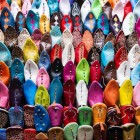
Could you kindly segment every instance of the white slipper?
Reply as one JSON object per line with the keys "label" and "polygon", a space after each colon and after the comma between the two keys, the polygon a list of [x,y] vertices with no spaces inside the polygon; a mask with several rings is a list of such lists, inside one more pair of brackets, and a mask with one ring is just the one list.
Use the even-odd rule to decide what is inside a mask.
{"label": "white slipper", "polygon": [[76,86],[76,99],[77,107],[85,105],[87,105],[88,95],[88,90],[86,84],[83,80],[80,80]]}
{"label": "white slipper", "polygon": [[139,61],[140,61],[140,46],[137,44],[135,44],[131,49],[128,54],[128,60],[130,64],[130,68],[134,68]]}
{"label": "white slipper", "polygon": [[18,37],[18,45],[22,50],[23,48],[23,47],[28,37],[29,39],[30,37],[30,35],[27,29],[25,28],[23,28]]}
{"label": "white slipper", "polygon": [[135,24],[135,20],[134,15],[131,11],[130,13],[128,13],[124,20],[122,25],[122,29],[125,35],[126,36],[130,35],[134,30]]}
{"label": "white slipper", "polygon": [[118,1],[115,6],[113,10],[112,11],[112,16],[114,16],[116,14],[118,17],[121,23],[123,21],[124,15],[124,10],[123,5],[121,1]]}
{"label": "white slipper", "polygon": [[65,48],[68,44],[73,42],[73,37],[71,33],[68,29],[65,29],[63,33],[62,32],[61,44],[62,48]]}
{"label": "white slipper", "polygon": [[36,85],[36,80],[38,72],[38,67],[34,61],[29,59],[29,60],[26,61],[24,68],[24,72],[25,80],[31,79],[29,80],[32,80]]}
{"label": "white slipper", "polygon": [[84,0],[86,1],[82,4],[81,11],[81,18],[84,24],[85,19],[87,15],[90,11],[91,6],[89,1],[88,0]]}
{"label": "white slipper", "polygon": [[62,53],[62,63],[64,67],[68,61],[72,61],[74,64],[75,58],[75,54],[74,47],[72,43],[69,43],[64,49]]}
{"label": "white slipper", "polygon": [[78,135],[77,136],[78,140],[86,140],[84,139],[89,140],[93,140],[93,133],[94,135],[93,131],[93,127],[92,127],[89,125],[81,125],[83,126],[79,126],[78,131]]}
{"label": "white slipper", "polygon": [[71,8],[69,0],[60,0],[59,5],[60,12],[64,15],[69,15],[71,11]]}
{"label": "white slipper", "polygon": [[14,20],[15,20],[18,12],[21,11],[18,5],[15,1],[12,1],[11,6],[11,12],[14,18]]}
{"label": "white slipper", "polygon": [[42,0],[39,8],[40,9],[39,12],[39,16],[40,18],[42,14],[46,15],[47,19],[51,20],[50,19],[50,11],[47,3],[46,0]]}
{"label": "white slipper", "polygon": [[124,81],[128,79],[130,79],[130,66],[128,61],[124,61],[123,64],[122,62],[117,71],[117,80],[120,86],[121,86]]}

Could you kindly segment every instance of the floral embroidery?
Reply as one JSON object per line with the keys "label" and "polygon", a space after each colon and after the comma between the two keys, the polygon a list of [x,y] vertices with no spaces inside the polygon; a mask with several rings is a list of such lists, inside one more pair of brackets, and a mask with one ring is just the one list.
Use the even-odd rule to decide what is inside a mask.
{"label": "floral embroidery", "polygon": [[24,115],[25,125],[28,127],[33,127],[34,125],[34,121],[33,117],[34,109],[30,108],[25,108],[24,111]]}
{"label": "floral embroidery", "polygon": [[119,31],[118,26],[118,22],[117,24],[118,20],[118,19],[115,15],[114,20],[114,26],[117,33]]}
{"label": "floral embroidery", "polygon": [[32,30],[36,30],[35,29],[34,23],[35,23],[34,19],[34,15],[32,14],[30,14],[30,18],[31,18],[30,22],[32,26]]}
{"label": "floral embroidery", "polygon": [[64,25],[69,29],[70,29],[70,25],[68,21],[70,20],[66,17],[65,20],[66,24]]}
{"label": "floral embroidery", "polygon": [[8,121],[8,116],[5,112],[1,111],[0,112],[0,117],[1,115],[0,120],[0,128],[6,127],[4,126],[7,125]]}
{"label": "floral embroidery", "polygon": [[134,20],[132,15],[130,16],[129,25],[130,25],[129,30],[131,33],[133,30],[133,20]]}
{"label": "floral embroidery", "polygon": [[101,21],[102,28],[101,28],[103,32],[104,30],[104,24],[105,26],[104,20],[104,16],[100,17],[102,18],[102,23]]}
{"label": "floral embroidery", "polygon": [[23,28],[22,27],[23,23],[22,19],[23,17],[21,13],[19,16],[19,22],[18,20],[19,26],[19,27],[20,32]]}
{"label": "floral embroidery", "polygon": [[55,20],[54,25],[57,26],[59,25],[58,18],[57,14],[54,18]]}
{"label": "floral embroidery", "polygon": [[127,60],[127,51],[124,49],[123,49],[121,54],[120,57],[120,63],[119,63],[120,65],[123,61]]}
{"label": "floral embroidery", "polygon": [[[23,136],[23,131],[21,130],[11,129],[13,130],[7,130],[7,139],[10,140],[22,140]],[[13,134],[14,134],[14,135],[13,136]]]}
{"label": "floral embroidery", "polygon": [[75,48],[79,45],[82,40],[82,37],[79,30],[74,30],[72,34],[73,36],[73,44]]}
{"label": "floral embroidery", "polygon": [[8,12],[5,12],[4,14],[6,18],[4,20],[5,24],[4,27],[6,30],[8,27],[8,21],[9,23],[8,14],[9,16]]}

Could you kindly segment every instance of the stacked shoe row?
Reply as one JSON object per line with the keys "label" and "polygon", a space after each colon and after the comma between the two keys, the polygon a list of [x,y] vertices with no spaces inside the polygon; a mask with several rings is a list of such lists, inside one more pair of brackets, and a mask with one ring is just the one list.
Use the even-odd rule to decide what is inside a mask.
{"label": "stacked shoe row", "polygon": [[139,44],[140,32],[140,1],[127,1],[85,0],[84,2],[80,0],[48,0],[47,2],[44,0],[23,0],[2,0],[0,9],[1,13],[0,20],[0,88],[0,140],[29,140],[33,139],[40,140],[64,140],[83,140],[130,140],[140,140],[140,90],[140,48]]}

